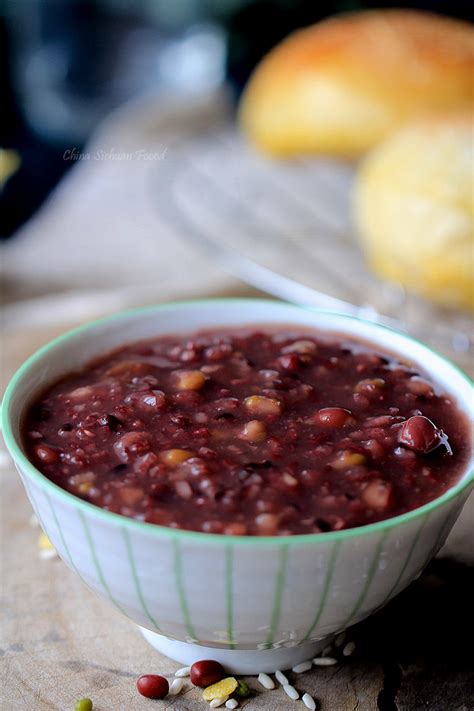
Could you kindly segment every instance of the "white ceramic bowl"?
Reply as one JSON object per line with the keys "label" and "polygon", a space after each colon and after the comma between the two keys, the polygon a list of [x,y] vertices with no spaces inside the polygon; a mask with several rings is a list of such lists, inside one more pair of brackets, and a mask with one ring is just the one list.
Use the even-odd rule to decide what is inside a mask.
{"label": "white ceramic bowl", "polygon": [[274,301],[231,299],[175,303],[118,314],[76,329],[41,349],[20,368],[8,386],[3,405],[3,428],[5,439],[38,518],[64,562],[78,574],[85,584],[141,626],[150,642],[173,658],[186,663],[210,656],[221,660],[236,672],[253,672],[290,666],[315,653],[329,636],[350,626],[382,607],[419,574],[443,543],[472,488],[474,477],[472,461],[459,482],[442,496],[417,510],[368,526],[336,532],[286,537],[234,537],[182,531],[140,522],[100,509],[74,496],[49,481],[25,457],[20,438],[20,421],[33,397],[50,382],[106,352],[128,342],[169,333],[193,331],[197,329],[248,324],[293,324],[358,337],[399,354],[422,367],[435,381],[456,397],[460,408],[472,417],[474,394],[470,380],[452,364],[411,338],[370,322],[333,313],[310,310]]}

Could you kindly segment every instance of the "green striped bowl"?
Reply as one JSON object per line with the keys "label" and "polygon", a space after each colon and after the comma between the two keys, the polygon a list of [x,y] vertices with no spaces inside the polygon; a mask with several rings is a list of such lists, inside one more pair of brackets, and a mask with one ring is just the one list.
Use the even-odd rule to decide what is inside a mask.
{"label": "green striped bowl", "polygon": [[[109,317],[72,331],[36,352],[18,371],[8,386],[3,403],[3,430],[7,444],[39,520],[65,563],[77,573],[84,583],[149,632],[147,636],[167,650],[150,632],[172,640],[200,645],[193,656],[203,658],[202,646],[213,648],[213,658],[240,659],[237,670],[248,671],[244,656],[256,663],[251,651],[280,650],[280,657],[268,653],[259,670],[296,662],[318,649],[317,642],[356,623],[388,602],[416,577],[444,542],[473,485],[472,465],[459,482],[440,498],[410,513],[361,528],[323,534],[265,538],[235,537],[181,531],[139,522],[102,510],[64,491],[45,478],[24,456],[20,438],[20,421],[32,397],[49,382],[124,343],[166,333],[225,326],[276,323],[309,326],[366,339],[417,363],[458,400],[459,405],[472,417],[473,397],[472,383],[455,366],[416,341],[384,327],[352,317],[306,309],[274,301],[231,299],[184,302],[137,310]],[[190,655],[171,647],[167,653],[188,661]]]}

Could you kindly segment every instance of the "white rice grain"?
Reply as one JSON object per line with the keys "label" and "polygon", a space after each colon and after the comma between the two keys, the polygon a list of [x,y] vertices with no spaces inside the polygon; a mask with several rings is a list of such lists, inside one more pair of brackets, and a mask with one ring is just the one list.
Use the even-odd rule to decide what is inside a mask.
{"label": "white rice grain", "polygon": [[292,669],[293,672],[298,674],[303,673],[310,670],[312,667],[312,660],[306,660],[294,666]]}
{"label": "white rice grain", "polygon": [[218,698],[213,699],[209,704],[211,708],[217,708],[225,704],[228,699],[228,695],[224,697]]}
{"label": "white rice grain", "polygon": [[287,684],[289,684],[289,680],[283,672],[279,670],[275,671],[275,676],[278,682],[283,686]]}
{"label": "white rice grain", "polygon": [[329,666],[334,665],[338,663],[338,660],[332,657],[317,657],[312,659],[312,661],[315,666]]}
{"label": "white rice grain", "polygon": [[268,674],[264,673],[260,673],[258,676],[258,680],[261,685],[265,688],[269,690],[273,689],[275,688],[275,684],[274,682]]}
{"label": "white rice grain", "polygon": [[348,657],[352,655],[355,650],[356,646],[354,642],[352,641],[345,645],[342,651],[343,656]]}
{"label": "white rice grain", "polygon": [[225,704],[225,707],[229,709],[236,709],[238,706],[239,705],[237,700],[233,698],[229,699],[228,699]]}
{"label": "white rice grain", "polygon": [[335,638],[334,642],[334,646],[337,648],[341,647],[344,643],[346,638],[346,632],[342,632]]}
{"label": "white rice grain", "polygon": [[169,688],[169,692],[168,693],[173,696],[178,694],[182,691],[184,684],[184,679],[182,678],[175,678],[171,684]]}
{"label": "white rice grain", "polygon": [[333,646],[331,645],[327,645],[322,651],[321,656],[323,657],[332,656],[333,652]]}
{"label": "white rice grain", "polygon": [[190,666],[189,666],[178,669],[177,671],[176,671],[174,676],[178,678],[182,678],[187,677],[190,675]]}
{"label": "white rice grain", "polygon": [[316,703],[312,696],[310,694],[306,693],[302,696],[302,700],[305,706],[311,711],[316,711]]}
{"label": "white rice grain", "polygon": [[50,560],[58,557],[58,555],[55,549],[51,548],[52,549],[43,549],[39,551],[39,557],[44,560]]}
{"label": "white rice grain", "polygon": [[290,699],[291,698],[292,700],[296,700],[299,698],[299,694],[297,690],[291,685],[287,684],[283,686],[283,689]]}

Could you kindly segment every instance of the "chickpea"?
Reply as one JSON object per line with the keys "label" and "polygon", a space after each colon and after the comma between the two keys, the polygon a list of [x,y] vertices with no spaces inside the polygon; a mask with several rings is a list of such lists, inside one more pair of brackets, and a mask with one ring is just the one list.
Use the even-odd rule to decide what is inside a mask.
{"label": "chickpea", "polygon": [[187,450],[181,449],[170,449],[162,451],[160,456],[162,461],[166,464],[170,466],[176,466],[181,463],[194,456],[194,453]]}
{"label": "chickpea", "polygon": [[258,420],[251,420],[245,424],[239,437],[244,440],[254,443],[264,442],[267,436],[267,431],[264,423]]}
{"label": "chickpea", "polygon": [[244,399],[244,404],[248,411],[257,415],[277,415],[281,414],[282,406],[280,402],[275,399],[257,395],[252,395]]}
{"label": "chickpea", "polygon": [[202,388],[206,381],[205,375],[200,370],[178,370],[173,373],[175,379],[177,390],[198,390]]}
{"label": "chickpea", "polygon": [[332,462],[331,466],[336,469],[348,469],[354,466],[358,466],[366,463],[367,459],[363,454],[358,453],[345,450],[340,453],[336,459]]}

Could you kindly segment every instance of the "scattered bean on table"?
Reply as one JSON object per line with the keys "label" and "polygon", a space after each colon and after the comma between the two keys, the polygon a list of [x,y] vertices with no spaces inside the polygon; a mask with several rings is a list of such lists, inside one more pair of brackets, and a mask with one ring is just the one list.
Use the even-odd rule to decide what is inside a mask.
{"label": "scattered bean on table", "polygon": [[166,678],[160,675],[152,674],[144,674],[139,677],[136,683],[137,689],[141,695],[151,699],[163,699],[168,694],[169,688],[169,684]]}
{"label": "scattered bean on table", "polygon": [[93,703],[91,699],[89,698],[82,698],[75,703],[74,711],[92,711],[93,707]]}
{"label": "scattered bean on table", "polygon": [[212,660],[202,660],[194,663],[190,669],[190,678],[192,683],[196,686],[204,688],[213,685],[222,680],[225,675],[225,671],[223,667],[219,662]]}

